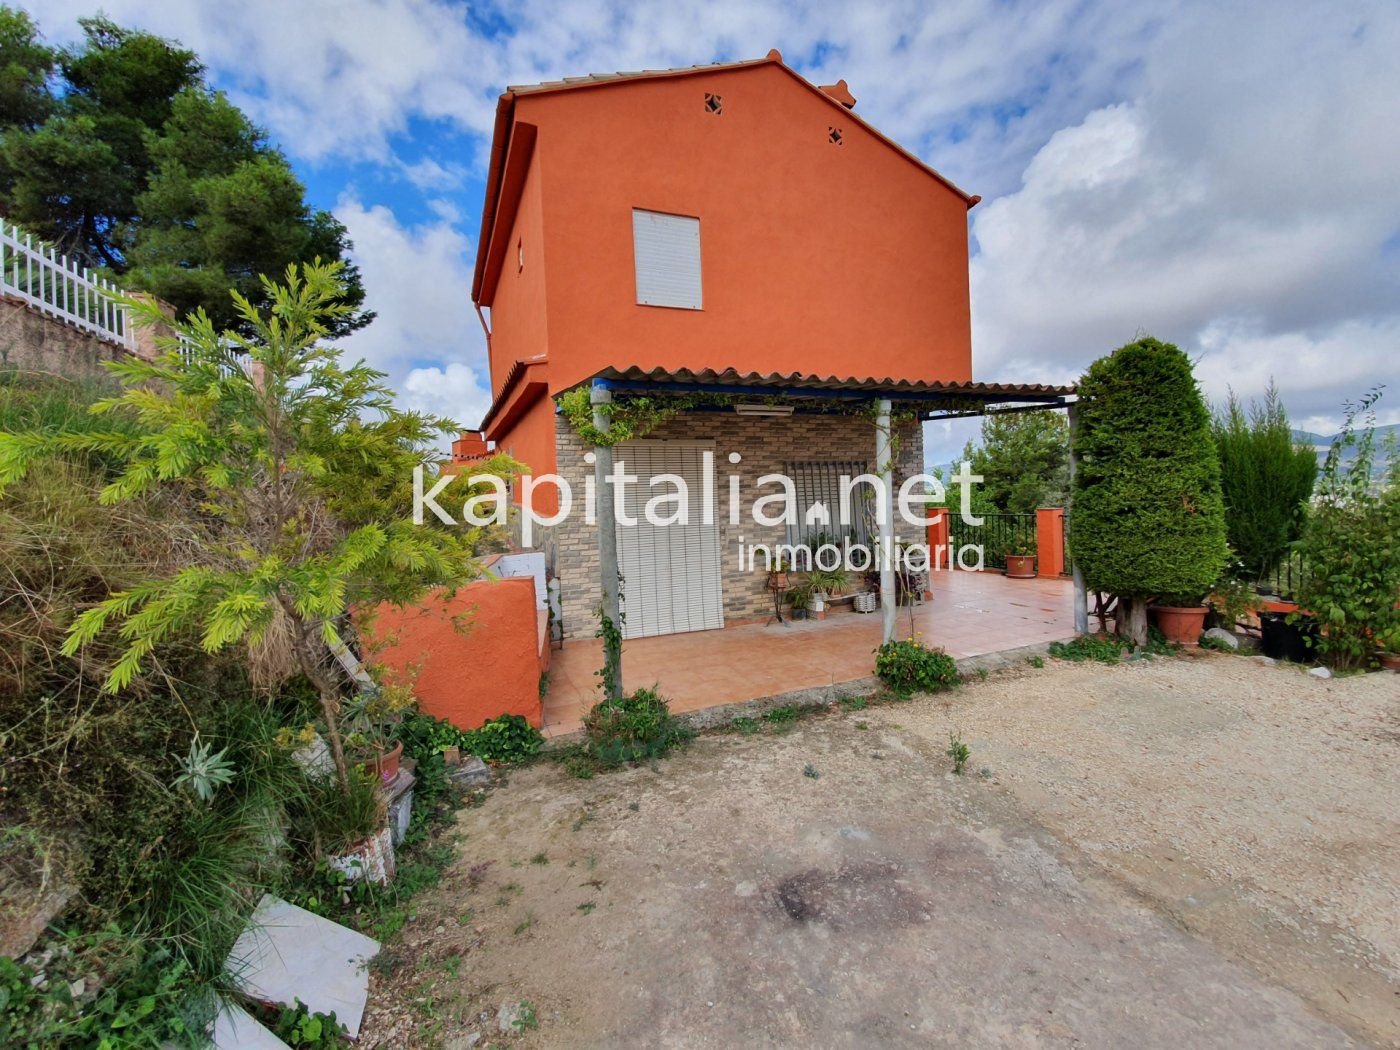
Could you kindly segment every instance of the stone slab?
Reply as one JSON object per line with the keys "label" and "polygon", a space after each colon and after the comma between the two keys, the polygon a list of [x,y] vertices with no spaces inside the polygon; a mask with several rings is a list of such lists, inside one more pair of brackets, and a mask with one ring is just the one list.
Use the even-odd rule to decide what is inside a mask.
{"label": "stone slab", "polygon": [[368,937],[268,894],[262,898],[227,959],[225,968],[243,993],[260,1000],[284,1004],[300,999],[312,1012],[335,1013],[337,1021],[345,1026],[352,1039],[358,1035],[367,999],[368,985],[367,963],[379,952],[379,943]]}
{"label": "stone slab", "polygon": [[291,1050],[286,1044],[242,1008],[225,1000],[221,1000],[212,1033],[212,1044],[215,1050]]}

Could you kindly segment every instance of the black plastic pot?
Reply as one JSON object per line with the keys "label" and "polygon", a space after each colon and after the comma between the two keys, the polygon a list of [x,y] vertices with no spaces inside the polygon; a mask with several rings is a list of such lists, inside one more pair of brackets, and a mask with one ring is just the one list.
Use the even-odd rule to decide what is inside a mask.
{"label": "black plastic pot", "polygon": [[1308,639],[1315,639],[1318,634],[1318,623],[1309,617],[1292,624],[1287,622],[1287,613],[1277,612],[1263,612],[1259,614],[1263,655],[1299,663],[1309,663],[1315,661],[1315,651],[1308,643]]}

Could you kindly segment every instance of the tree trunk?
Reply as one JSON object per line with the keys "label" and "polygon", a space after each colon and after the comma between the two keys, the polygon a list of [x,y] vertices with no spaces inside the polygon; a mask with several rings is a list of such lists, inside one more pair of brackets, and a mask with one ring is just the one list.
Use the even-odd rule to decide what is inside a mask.
{"label": "tree trunk", "polygon": [[1117,628],[1119,635],[1125,638],[1137,648],[1146,645],[1148,641],[1147,600],[1143,599],[1119,596],[1117,608]]}
{"label": "tree trunk", "polygon": [[298,621],[299,638],[295,648],[302,671],[317,691],[322,713],[326,722],[330,748],[342,794],[348,795],[350,787],[348,769],[338,722],[340,698],[332,682],[328,680],[319,665],[310,625]]}

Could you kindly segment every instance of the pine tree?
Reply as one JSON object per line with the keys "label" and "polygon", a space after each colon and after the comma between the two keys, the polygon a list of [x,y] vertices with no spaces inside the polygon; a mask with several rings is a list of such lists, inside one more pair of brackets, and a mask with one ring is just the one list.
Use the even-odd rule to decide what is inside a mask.
{"label": "pine tree", "polygon": [[[226,293],[231,286],[255,304],[266,306],[258,274],[280,274],[288,265],[320,259],[344,262],[352,246],[343,225],[328,212],[309,208],[304,187],[284,157],[243,113],[207,85],[203,68],[194,52],[152,34],[126,29],[102,17],[79,20],[85,40],[77,47],[48,48],[28,15],[0,4],[0,213],[83,265],[99,269],[125,287],[150,292],[186,314],[203,307],[219,329],[243,323]],[[353,263],[341,271],[344,303],[352,308],[329,321],[334,336],[368,325],[373,315],[360,310],[365,293]]]}
{"label": "pine tree", "polygon": [[[358,603],[413,602],[431,587],[454,587],[476,575],[472,554],[483,538],[483,530],[415,525],[410,516],[414,467],[435,470],[437,437],[459,430],[452,422],[396,409],[382,375],[361,362],[345,367],[338,351],[323,341],[336,319],[348,311],[338,264],[289,267],[284,284],[263,280],[264,310],[234,292],[235,307],[247,335],[218,331],[202,311],[180,325],[156,361],[132,358],[110,365],[126,389],[93,405],[94,414],[121,417],[126,425],[98,431],[89,426],[0,433],[0,494],[49,456],[78,452],[109,456],[119,467],[100,499],[111,506],[170,487],[194,496],[201,511],[185,523],[195,554],[178,571],[139,582],[87,610],[74,621],[63,649],[68,656],[115,629],[123,648],[104,685],[110,692],[124,689],[161,644],[195,631],[208,652],[265,639],[272,628],[289,637],[291,663],[316,687],[341,783],[346,784],[346,766],[339,729],[341,686],[327,669],[326,650],[337,620]],[[145,324],[164,321],[154,304],[127,301]]]}

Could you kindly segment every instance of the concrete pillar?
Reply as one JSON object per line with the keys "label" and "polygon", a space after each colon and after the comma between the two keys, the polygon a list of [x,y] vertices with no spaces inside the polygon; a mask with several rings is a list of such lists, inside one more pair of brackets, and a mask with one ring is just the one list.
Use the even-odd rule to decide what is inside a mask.
{"label": "concrete pillar", "polygon": [[[133,354],[151,362],[166,351],[157,345],[157,340],[173,338],[175,331],[169,323],[144,323],[132,325],[129,335],[130,347]],[[175,307],[145,292],[131,292],[129,298],[141,300],[154,304],[162,316],[172,321],[175,319]],[[132,315],[128,312],[127,319],[130,325]]]}
{"label": "concrete pillar", "polygon": [[930,580],[935,571],[951,571],[956,565],[954,554],[951,550],[949,510],[939,509],[937,518],[928,522],[926,529],[926,539],[930,552]]}
{"label": "concrete pillar", "polygon": [[[1082,635],[1088,634],[1088,615],[1086,586],[1080,566],[1076,562],[1073,566],[1073,585],[1074,619],[1076,632]],[[1070,448],[1069,455],[1069,508],[1072,528],[1073,504],[1073,495],[1078,466],[1078,459],[1075,445],[1077,434],[1077,414],[1075,404],[1070,404],[1067,409]]]}
{"label": "concrete pillar", "polygon": [[[599,445],[594,448],[595,460],[596,512],[602,598],[602,616],[613,624],[619,633],[622,628],[620,604],[615,505],[615,494],[608,481],[613,469],[613,448],[609,445]],[[604,637],[604,663],[603,686],[608,698],[619,698],[622,693],[621,646],[620,635],[614,640]],[[612,403],[611,391],[595,380],[590,391],[590,402],[593,407],[593,423],[596,429],[606,431],[611,423],[606,407]]]}
{"label": "concrete pillar", "polygon": [[894,572],[893,461],[891,403],[890,399],[880,399],[877,406],[876,437],[876,466],[883,484],[877,516],[879,526],[881,551],[880,592],[883,643],[894,641],[897,618],[897,591]]}
{"label": "concrete pillar", "polygon": [[1044,577],[1058,577],[1064,574],[1064,508],[1038,508],[1036,515],[1037,575]]}

